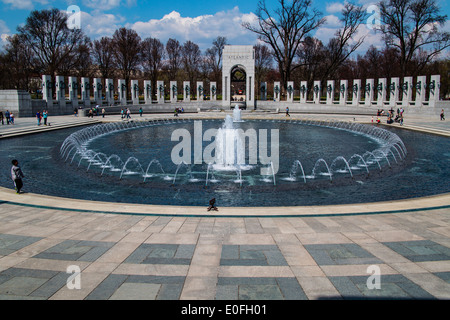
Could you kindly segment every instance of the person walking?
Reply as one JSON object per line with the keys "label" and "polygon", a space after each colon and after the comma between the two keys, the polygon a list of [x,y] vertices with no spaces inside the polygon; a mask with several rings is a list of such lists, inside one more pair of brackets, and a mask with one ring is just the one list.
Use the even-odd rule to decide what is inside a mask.
{"label": "person walking", "polygon": [[289,111],[289,107],[286,107],[286,116],[289,116],[290,117]]}
{"label": "person walking", "polygon": [[10,113],[10,122],[13,126],[14,124],[14,114],[12,113]]}
{"label": "person walking", "polygon": [[105,118],[105,112],[106,112],[104,108],[102,108],[102,117]]}
{"label": "person walking", "polygon": [[441,110],[440,119],[441,121],[445,121],[445,118],[444,109]]}
{"label": "person walking", "polygon": [[140,116],[141,118],[143,114],[143,110],[141,106],[139,110]]}
{"label": "person walking", "polygon": [[23,187],[23,183],[22,179],[24,178],[24,175],[19,165],[18,160],[14,159],[13,161],[12,159],[11,177],[14,183],[16,192],[18,194],[20,194],[20,192]]}

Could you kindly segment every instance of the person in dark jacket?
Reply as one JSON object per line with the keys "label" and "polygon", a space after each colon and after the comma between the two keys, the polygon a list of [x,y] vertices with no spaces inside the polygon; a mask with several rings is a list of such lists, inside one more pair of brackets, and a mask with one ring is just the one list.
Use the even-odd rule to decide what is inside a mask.
{"label": "person in dark jacket", "polygon": [[24,177],[24,175],[19,165],[18,160],[12,160],[11,177],[15,185],[15,189],[17,194],[20,194],[20,192],[23,186],[23,182],[22,180]]}

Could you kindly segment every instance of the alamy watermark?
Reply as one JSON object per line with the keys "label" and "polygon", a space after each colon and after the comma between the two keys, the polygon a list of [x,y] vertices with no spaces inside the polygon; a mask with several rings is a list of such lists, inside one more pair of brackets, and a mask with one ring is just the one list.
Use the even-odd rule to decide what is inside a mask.
{"label": "alamy watermark", "polygon": [[66,12],[68,17],[67,22],[67,28],[72,30],[77,29],[81,29],[81,10],[79,6],[75,5],[71,5],[67,8]]}
{"label": "alamy watermark", "polygon": [[71,265],[67,267],[66,272],[66,273],[71,275],[67,278],[66,285],[69,290],[80,290],[81,288],[81,270],[79,266],[75,265]]}
{"label": "alamy watermark", "polygon": [[367,7],[366,11],[369,15],[368,20],[367,18],[366,24],[367,28],[371,30],[377,30],[380,28],[381,24],[381,18],[380,9],[377,5],[373,4],[372,4]]}
{"label": "alamy watermark", "polygon": [[379,266],[375,265],[372,265],[367,268],[367,274],[371,274],[368,278],[366,282],[366,285],[369,290],[380,290],[381,288],[381,270]]}
{"label": "alamy watermark", "polygon": [[[194,128],[193,137],[190,131],[184,128],[175,129],[172,133],[171,138],[171,142],[180,142],[173,147],[171,154],[171,160],[176,165],[185,164],[190,165],[213,164],[226,166],[257,165],[261,166],[260,171],[262,175],[277,174],[279,169],[279,129],[270,129],[270,136],[268,129],[249,129],[245,130],[238,128],[231,128],[209,129],[203,132],[203,124],[200,120],[194,122]],[[211,142],[204,148],[204,142]]]}

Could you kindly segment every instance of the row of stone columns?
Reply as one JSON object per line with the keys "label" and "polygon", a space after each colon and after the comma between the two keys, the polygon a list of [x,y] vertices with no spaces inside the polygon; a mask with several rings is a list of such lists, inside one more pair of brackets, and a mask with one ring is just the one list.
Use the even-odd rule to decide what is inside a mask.
{"label": "row of stone columns", "polygon": [[[84,107],[90,107],[92,101],[97,105],[102,105],[105,100],[108,105],[115,104],[114,93],[116,90],[118,97],[118,104],[125,105],[128,103],[127,98],[128,88],[125,80],[119,79],[117,83],[117,87],[114,87],[114,83],[112,79],[105,79],[104,85],[101,78],[94,78],[92,84],[89,78],[82,77],[80,84],[77,77],[68,77],[68,84],[65,83],[63,76],[56,76],[55,81],[55,94],[56,102],[61,106],[65,106],[66,102],[66,90],[68,87],[69,97],[69,101],[71,101],[72,107],[77,107],[80,105],[78,98],[79,89],[81,89],[81,99]],[[183,92],[183,102],[191,102],[191,97],[192,89],[189,81],[183,81],[183,88],[178,88],[176,81],[170,81],[170,97],[169,102],[174,103],[178,102],[178,93]],[[43,75],[42,78],[43,99],[49,103],[54,101],[53,96],[53,87],[50,75]],[[139,104],[139,80],[131,80],[131,86],[130,90],[132,103],[134,105]],[[156,103],[165,103],[165,86],[164,81],[157,81],[156,86]],[[144,80],[144,103],[149,104],[153,103],[152,94],[152,85],[150,80]],[[205,91],[203,81],[196,82],[197,101],[203,101]],[[212,101],[217,101],[217,86],[216,82],[210,82],[210,96]],[[91,99],[91,89],[93,92],[93,99]],[[106,95],[103,101],[103,92]]]}
{"label": "row of stone columns", "polygon": [[[427,103],[430,106],[434,106],[439,99],[440,79],[440,75],[432,75],[428,84],[426,76],[418,76],[414,84],[413,77],[405,77],[400,85],[400,78],[391,78],[389,86],[386,78],[379,78],[376,86],[375,79],[367,79],[363,88],[361,79],[354,80],[350,88],[348,80],[340,80],[338,88],[335,87],[336,83],[334,80],[328,80],[326,84],[326,101],[321,101],[321,96],[322,92],[321,81],[314,81],[312,90],[313,94],[313,103],[318,104],[325,102],[326,104],[353,105],[376,105],[381,107],[386,105],[393,106],[401,105],[406,106],[414,104],[416,106],[422,106]],[[300,81],[300,103],[307,103],[307,97],[308,87],[306,81]],[[290,81],[287,83],[286,102],[294,102],[294,82]],[[274,82],[274,101],[278,103],[281,99],[281,87],[280,82]],[[267,100],[267,81],[261,84],[261,100]],[[415,99],[412,100],[413,87],[416,89]],[[339,97],[337,100],[335,94],[337,89],[339,90]],[[428,101],[426,98],[426,90],[429,89]],[[364,93],[364,102],[361,103],[362,93]],[[348,100],[350,92],[352,99]]]}

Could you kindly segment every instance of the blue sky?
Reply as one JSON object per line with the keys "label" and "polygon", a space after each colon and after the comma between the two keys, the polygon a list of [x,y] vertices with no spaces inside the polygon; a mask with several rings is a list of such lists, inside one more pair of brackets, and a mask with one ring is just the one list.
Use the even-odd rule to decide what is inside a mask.
{"label": "blue sky", "polygon": [[[171,37],[183,42],[191,40],[199,44],[202,50],[211,46],[212,40],[219,36],[225,36],[230,44],[256,44],[256,35],[240,27],[243,21],[254,21],[258,0],[211,0],[207,1],[193,0],[172,0],[168,1],[142,0],[0,0],[0,34],[3,40],[9,35],[15,33],[18,25],[24,23],[30,12],[35,9],[45,9],[54,7],[65,11],[69,5],[77,5],[81,10],[81,25],[86,34],[93,39],[111,35],[118,27],[134,28],[143,39],[150,36],[158,38],[164,42]],[[327,19],[327,23],[316,32],[315,36],[326,42],[340,26],[338,18],[340,9],[345,0],[313,0],[316,8],[320,10]],[[367,36],[362,51],[372,44],[382,46],[380,36],[365,28],[361,28],[361,35]],[[450,4],[445,0],[438,0],[443,14],[447,14],[450,20]],[[379,0],[353,0],[366,5],[375,3]],[[268,5],[276,5],[279,0],[266,0]],[[446,26],[446,30],[450,30],[450,21]]]}

